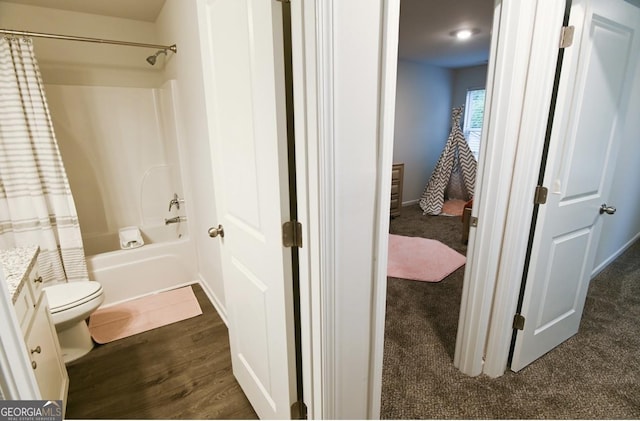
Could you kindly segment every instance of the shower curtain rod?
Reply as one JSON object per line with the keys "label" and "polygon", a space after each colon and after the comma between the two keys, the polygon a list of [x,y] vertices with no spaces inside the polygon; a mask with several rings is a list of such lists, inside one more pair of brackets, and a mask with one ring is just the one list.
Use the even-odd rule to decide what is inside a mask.
{"label": "shower curtain rod", "polygon": [[45,38],[66,40],[98,43],[119,45],[148,48],[173,51],[172,52],[177,54],[177,48],[176,44],[170,45],[171,46],[163,45],[151,44],[113,40],[109,40],[94,38],[74,36],[54,34],[25,31],[21,31],[6,29],[0,29],[0,34]]}

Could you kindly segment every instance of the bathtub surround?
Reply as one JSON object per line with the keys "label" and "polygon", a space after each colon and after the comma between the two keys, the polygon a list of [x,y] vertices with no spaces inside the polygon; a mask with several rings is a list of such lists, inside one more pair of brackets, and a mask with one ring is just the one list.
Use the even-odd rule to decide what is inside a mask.
{"label": "bathtub surround", "polygon": [[[175,118],[175,83],[171,81],[156,89],[123,87],[46,85],[51,108],[52,120],[58,134],[61,152],[68,171],[71,188],[75,195],[86,254],[91,255],[121,249],[118,239],[119,229],[131,226],[145,228],[164,225],[164,219],[178,215],[176,208],[168,212],[168,205],[176,192],[183,198]],[[180,211],[180,215],[185,215],[187,202]]]}
{"label": "bathtub surround", "polygon": [[3,102],[0,130],[0,182],[2,186],[0,200],[0,249],[32,245],[38,245],[41,251],[39,259],[40,274],[45,282],[59,282],[88,280],[82,240],[74,201],[55,136],[39,70],[31,40],[23,38],[2,37],[0,41],[0,96]]}

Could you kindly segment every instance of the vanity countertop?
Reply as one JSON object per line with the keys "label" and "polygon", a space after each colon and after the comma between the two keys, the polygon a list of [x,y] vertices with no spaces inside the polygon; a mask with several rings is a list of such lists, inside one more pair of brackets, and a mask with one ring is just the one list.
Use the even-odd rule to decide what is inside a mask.
{"label": "vanity countertop", "polygon": [[28,276],[37,261],[36,257],[39,251],[39,246],[30,246],[4,250],[0,250],[0,261],[12,300],[14,303],[23,287]]}

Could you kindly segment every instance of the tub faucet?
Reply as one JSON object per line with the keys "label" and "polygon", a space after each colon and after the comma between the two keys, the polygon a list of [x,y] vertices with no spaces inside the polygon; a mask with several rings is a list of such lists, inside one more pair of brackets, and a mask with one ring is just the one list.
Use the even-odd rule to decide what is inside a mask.
{"label": "tub faucet", "polygon": [[166,219],[165,217],[165,225],[173,224],[182,222],[186,221],[186,217],[181,216],[178,216],[170,218]]}
{"label": "tub faucet", "polygon": [[172,200],[170,200],[169,208],[169,212],[171,211],[174,205],[175,205],[178,210],[180,209],[180,204],[183,203],[184,203],[184,199],[179,199],[177,193],[174,193],[174,196]]}

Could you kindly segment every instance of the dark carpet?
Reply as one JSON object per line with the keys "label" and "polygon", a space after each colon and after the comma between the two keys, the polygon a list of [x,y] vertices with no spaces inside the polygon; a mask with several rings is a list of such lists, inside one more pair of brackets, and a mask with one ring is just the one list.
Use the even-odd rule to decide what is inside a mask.
{"label": "dark carpet", "polygon": [[[389,419],[638,419],[640,415],[640,242],[637,242],[591,282],[579,333],[518,373],[509,372],[497,379],[465,376],[453,366],[453,359],[463,279],[464,266],[439,283],[427,283],[388,278],[381,418]],[[459,217],[423,216],[419,206],[404,207],[401,216],[391,221],[391,233],[437,239],[464,254],[467,248],[461,244],[461,222]]]}

